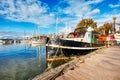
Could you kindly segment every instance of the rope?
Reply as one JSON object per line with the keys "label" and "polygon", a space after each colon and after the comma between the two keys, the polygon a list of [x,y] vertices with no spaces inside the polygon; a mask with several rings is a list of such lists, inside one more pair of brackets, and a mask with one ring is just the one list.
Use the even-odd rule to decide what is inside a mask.
{"label": "rope", "polygon": [[54,59],[56,56],[59,50],[59,47],[58,47],[56,52],[54,56],[53,55],[53,60],[50,65],[50,67],[53,63]]}
{"label": "rope", "polygon": [[[63,56],[65,56],[61,47],[60,51]],[[63,60],[66,62],[68,60]]]}

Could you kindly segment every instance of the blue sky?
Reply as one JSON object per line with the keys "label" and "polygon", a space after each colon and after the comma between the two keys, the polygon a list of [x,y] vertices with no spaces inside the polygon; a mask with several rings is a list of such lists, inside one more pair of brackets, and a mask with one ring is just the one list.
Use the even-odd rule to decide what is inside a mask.
{"label": "blue sky", "polygon": [[[107,22],[113,22],[112,19],[115,15],[117,18],[117,23],[120,23],[120,0],[0,0],[0,38],[11,38],[9,37],[15,38],[22,37],[24,34],[25,31],[26,35],[30,36],[35,34],[35,32],[39,30],[40,35],[41,34],[45,34],[56,33],[56,21],[58,24],[58,33],[67,33],[73,30],[78,22],[83,18],[91,18],[95,20],[93,21],[96,21],[98,26],[99,26]],[[116,25],[116,28],[118,28],[118,25]],[[58,18],[58,19],[55,18],[59,17]]]}

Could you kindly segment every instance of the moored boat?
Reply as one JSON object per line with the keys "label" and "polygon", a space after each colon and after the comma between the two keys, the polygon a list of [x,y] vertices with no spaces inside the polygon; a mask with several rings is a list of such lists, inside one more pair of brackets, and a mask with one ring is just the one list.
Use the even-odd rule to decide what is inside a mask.
{"label": "moored boat", "polygon": [[53,50],[57,50],[55,49],[59,48],[61,49],[63,54],[66,56],[68,56],[74,54],[76,55],[77,54],[92,51],[90,50],[94,50],[100,48],[102,46],[104,46],[104,43],[101,43],[99,40],[99,35],[96,31],[95,33],[91,27],[90,27],[86,30],[88,31],[82,32],[78,32],[80,33],[74,32],[67,36],[69,37],[65,38],[57,38],[51,39],[50,43],[47,45],[48,51],[50,54],[54,54],[49,52],[56,52],[54,51],[50,51]]}
{"label": "moored boat", "polygon": [[44,45],[45,46],[47,42],[47,37],[45,36],[41,36],[38,38],[32,38],[30,41],[30,45],[33,46],[43,46]]}
{"label": "moored boat", "polygon": [[120,45],[120,33],[115,33],[117,34],[114,34],[115,39],[118,45]]}
{"label": "moored boat", "polygon": [[2,39],[1,41],[0,39],[0,45],[4,44],[3,43]]}

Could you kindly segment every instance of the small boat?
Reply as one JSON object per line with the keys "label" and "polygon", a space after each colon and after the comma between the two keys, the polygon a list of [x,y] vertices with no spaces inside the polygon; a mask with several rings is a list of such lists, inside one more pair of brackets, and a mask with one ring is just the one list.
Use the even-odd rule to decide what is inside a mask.
{"label": "small boat", "polygon": [[24,35],[20,42],[20,43],[25,44],[29,44],[29,40],[27,36],[26,37],[26,32],[24,30]]}
{"label": "small boat", "polygon": [[45,39],[39,39],[37,40],[35,39],[31,41],[31,46],[36,46],[45,45],[46,44]]}
{"label": "small boat", "polygon": [[1,39],[0,41],[0,45],[3,45],[3,41]]}
{"label": "small boat", "polygon": [[47,42],[47,37],[45,36],[40,36],[40,38],[34,38],[30,40],[30,45],[33,46],[43,46],[44,45],[45,46]]}
{"label": "small boat", "polygon": [[36,31],[36,36],[33,36],[30,40],[30,42],[29,42],[32,47],[37,46],[41,46],[46,45],[47,36],[39,36],[38,32],[39,34],[39,28],[38,26],[38,31]]}
{"label": "small boat", "polygon": [[114,33],[114,37],[118,45],[120,45],[120,33],[116,33],[115,35]]}
{"label": "small boat", "polygon": [[[102,47],[103,45],[104,47],[104,43],[101,43],[99,40],[99,33],[92,31],[94,30],[90,27],[88,27],[87,31],[83,32],[78,32],[80,33],[74,32],[69,34],[67,38],[56,38],[50,39],[49,44],[47,46],[48,53],[52,54],[54,54],[49,52],[55,52],[55,49],[56,51],[58,47],[59,48],[63,51],[59,51],[57,52],[61,52],[66,56],[68,56],[74,54],[76,55],[81,53],[85,53],[90,51],[95,50]],[[54,50],[54,51],[50,51],[53,50]]]}
{"label": "small boat", "polygon": [[29,44],[29,40],[26,40],[22,39],[21,42],[23,44]]}

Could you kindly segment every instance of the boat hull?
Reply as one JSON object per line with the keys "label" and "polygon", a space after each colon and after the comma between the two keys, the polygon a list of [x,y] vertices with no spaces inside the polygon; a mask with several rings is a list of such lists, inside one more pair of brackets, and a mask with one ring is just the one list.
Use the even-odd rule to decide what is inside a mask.
{"label": "boat hull", "polygon": [[52,55],[56,54],[56,52],[59,54],[64,54],[65,56],[76,55],[85,54],[91,51],[93,51],[101,47],[102,46],[104,46],[104,44],[96,44],[83,42],[70,40],[66,40],[57,38],[58,39],[51,39],[50,43],[51,44],[47,45],[47,52],[51,55],[52,53]]}

